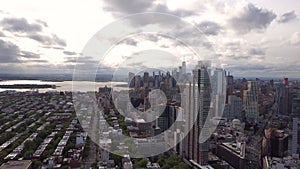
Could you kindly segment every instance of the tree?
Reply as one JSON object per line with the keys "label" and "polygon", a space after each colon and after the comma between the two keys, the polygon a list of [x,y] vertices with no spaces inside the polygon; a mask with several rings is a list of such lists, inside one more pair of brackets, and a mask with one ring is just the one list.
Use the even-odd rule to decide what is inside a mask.
{"label": "tree", "polygon": [[32,163],[32,168],[37,169],[38,169],[42,166],[42,162],[38,160],[33,160]]}
{"label": "tree", "polygon": [[173,169],[189,169],[189,166],[183,162],[180,162],[179,164],[172,168]]}
{"label": "tree", "polygon": [[147,166],[148,160],[146,159],[141,159],[141,160],[137,162],[134,164],[134,168],[146,168]]}
{"label": "tree", "polygon": [[163,165],[165,162],[166,157],[164,155],[160,155],[158,160],[157,162],[160,166],[164,166]]}
{"label": "tree", "polygon": [[116,155],[115,153],[111,153],[110,157],[111,155],[111,160],[112,158],[115,162],[115,164],[121,164],[122,160],[122,156]]}
{"label": "tree", "polygon": [[69,169],[69,167],[67,166],[62,166],[61,169]]}
{"label": "tree", "polygon": [[91,166],[93,169],[97,169],[98,167],[98,166],[97,162],[93,162],[91,165]]}
{"label": "tree", "polygon": [[31,150],[36,150],[37,146],[37,144],[33,141],[29,140],[25,142],[24,145],[24,150],[23,148],[24,152]]}
{"label": "tree", "polygon": [[31,157],[34,152],[33,150],[30,150],[26,151],[23,155],[24,158],[26,159]]}

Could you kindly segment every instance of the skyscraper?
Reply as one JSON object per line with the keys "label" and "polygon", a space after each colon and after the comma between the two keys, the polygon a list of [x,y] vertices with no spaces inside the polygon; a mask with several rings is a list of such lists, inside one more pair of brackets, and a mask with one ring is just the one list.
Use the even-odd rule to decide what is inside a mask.
{"label": "skyscraper", "polygon": [[184,62],[186,61],[182,62],[182,72],[184,76],[186,73],[186,62]]}
{"label": "skyscraper", "polygon": [[276,90],[276,100],[278,107],[277,113],[283,115],[290,115],[291,111],[292,111],[291,108],[292,107],[290,97],[290,90],[288,80],[288,78],[284,78],[282,83],[277,85]]}
{"label": "skyscraper", "polygon": [[243,99],[243,104],[246,115],[246,117],[247,121],[252,122],[257,122],[258,114],[258,83],[255,81],[248,81],[247,90],[244,90]]}
{"label": "skyscraper", "polygon": [[190,85],[189,96],[188,111],[189,109],[188,123],[195,122],[192,127],[188,135],[187,144],[188,144],[187,149],[185,153],[187,159],[193,163],[196,163],[200,165],[208,165],[208,160],[209,144],[208,140],[204,141],[201,141],[201,137],[205,138],[209,138],[209,128],[204,125],[208,116],[210,108],[210,103],[211,99],[210,96],[211,94],[210,77],[207,70],[207,65],[200,62],[193,71],[192,85]]}
{"label": "skyscraper", "polygon": [[292,138],[292,155],[294,155],[298,154],[297,150],[298,144],[298,118],[293,118],[293,123]]}
{"label": "skyscraper", "polygon": [[222,117],[224,107],[225,99],[226,86],[225,71],[222,69],[217,69],[214,71],[213,80],[213,95],[217,96],[216,97],[215,104],[215,116],[220,117]]}
{"label": "skyscraper", "polygon": [[242,120],[242,99],[234,95],[229,95],[228,100],[229,110],[229,114],[227,118],[231,120],[235,118]]}
{"label": "skyscraper", "polygon": [[228,71],[228,75],[226,77],[226,88],[227,86],[226,95],[226,103],[228,103],[228,96],[231,95],[232,95],[233,91],[233,77]]}

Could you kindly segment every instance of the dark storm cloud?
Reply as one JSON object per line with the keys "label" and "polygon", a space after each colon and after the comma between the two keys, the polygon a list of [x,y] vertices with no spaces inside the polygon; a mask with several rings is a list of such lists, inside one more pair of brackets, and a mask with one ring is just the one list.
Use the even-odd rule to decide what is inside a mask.
{"label": "dark storm cloud", "polygon": [[282,14],[278,20],[279,23],[287,23],[293,20],[297,19],[297,15],[296,15],[295,11],[290,11],[292,12],[289,12]]}
{"label": "dark storm cloud", "polygon": [[222,28],[220,25],[214,22],[208,21],[203,21],[205,22],[201,22],[198,26],[198,27],[204,34],[209,35],[215,35],[219,34]]}
{"label": "dark storm cloud", "polygon": [[77,53],[75,52],[68,51],[64,51],[62,52],[66,55],[77,55]]}
{"label": "dark storm cloud", "polygon": [[8,63],[19,62],[18,58],[17,58],[20,52],[20,51],[19,47],[12,43],[8,41],[4,41],[0,39],[0,63]]}
{"label": "dark storm cloud", "polygon": [[39,34],[33,33],[35,34],[29,34],[28,37],[32,39],[45,45],[53,45],[66,46],[66,44],[65,40],[62,39],[57,36],[58,35],[52,34],[51,38],[50,36],[48,36]]}
{"label": "dark storm cloud", "polygon": [[243,34],[248,33],[254,30],[259,30],[257,31],[265,30],[271,23],[276,17],[276,14],[269,10],[257,7],[250,3],[248,5],[244,7],[242,11],[237,15],[228,20],[231,26],[236,32],[241,33]]}
{"label": "dark storm cloud", "polygon": [[28,33],[33,32],[41,32],[43,28],[42,27],[40,24],[36,23],[30,23],[24,18],[4,18],[1,22],[3,29],[12,32]]}
{"label": "dark storm cloud", "polygon": [[250,55],[266,55],[266,53],[265,49],[255,48],[251,48],[251,50],[250,48],[248,52],[249,54]]}

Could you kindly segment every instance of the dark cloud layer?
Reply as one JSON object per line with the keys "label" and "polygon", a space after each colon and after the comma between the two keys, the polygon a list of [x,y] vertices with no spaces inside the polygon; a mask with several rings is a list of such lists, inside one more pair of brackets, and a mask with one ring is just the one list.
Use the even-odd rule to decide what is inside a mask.
{"label": "dark cloud layer", "polygon": [[105,4],[104,9],[108,11],[113,13],[113,15],[118,16],[122,16],[125,14],[131,14],[147,12],[153,12],[166,13],[180,17],[184,17],[196,14],[192,11],[184,10],[183,9],[177,10],[170,10],[166,5],[162,4],[158,4],[153,1],[127,0],[121,0],[123,1],[115,0],[108,0],[110,1],[105,1],[104,6]]}
{"label": "dark cloud layer", "polygon": [[278,20],[279,23],[286,23],[291,21],[297,19],[297,15],[296,15],[295,11],[290,11],[292,12],[289,12],[282,14]]}
{"label": "dark cloud layer", "polygon": [[27,51],[21,51],[21,50],[18,46],[11,42],[2,40],[0,38],[0,63],[20,63],[20,57],[26,58],[29,59],[38,59],[40,58],[40,54],[35,53]]}
{"label": "dark cloud layer", "polygon": [[[36,20],[32,23],[28,22],[29,21],[24,18],[4,18],[0,23],[3,30],[13,33],[15,33],[15,36],[33,39],[34,40],[44,45],[50,46],[54,45],[59,46],[66,46],[66,41],[60,38],[56,35],[55,34],[49,35],[44,35],[44,31],[43,28],[48,27],[47,23],[41,20]],[[1,31],[0,33],[0,38],[1,36]]]}
{"label": "dark cloud layer", "polygon": [[24,18],[4,18],[1,22],[3,29],[12,32],[28,33],[33,32],[39,32],[43,29],[41,25],[36,23],[30,23]]}
{"label": "dark cloud layer", "polygon": [[229,20],[229,22],[231,26],[236,32],[241,33],[243,34],[248,33],[254,30],[259,31],[265,30],[271,23],[276,17],[276,14],[272,11],[265,9],[257,7],[250,3],[248,5],[244,7],[242,11],[237,15],[233,17]]}
{"label": "dark cloud layer", "polygon": [[18,60],[17,56],[18,56],[20,51],[19,47],[12,43],[8,41],[4,41],[0,39],[0,63],[9,63],[18,62]]}
{"label": "dark cloud layer", "polygon": [[121,0],[123,1],[115,0],[110,0],[108,1],[104,1],[105,5],[104,9],[108,11],[112,11],[129,14],[132,13],[138,13],[143,12],[147,9],[152,5],[152,3],[151,1],[147,1],[131,0]]}
{"label": "dark cloud layer", "polygon": [[50,45],[66,46],[66,44],[65,40],[62,39],[57,36],[58,35],[53,34],[52,37],[48,36],[35,33],[33,34],[28,35],[28,37],[34,40],[43,44],[44,45],[48,45],[52,46]]}
{"label": "dark cloud layer", "polygon": [[64,51],[62,52],[66,55],[77,55],[77,53],[75,52],[68,51]]}
{"label": "dark cloud layer", "polygon": [[253,48],[249,49],[248,53],[249,51],[249,55],[266,55],[266,51],[264,49],[256,48]]}
{"label": "dark cloud layer", "polygon": [[38,54],[31,52],[26,51],[22,51],[20,55],[21,56],[27,58],[40,58],[40,54]]}

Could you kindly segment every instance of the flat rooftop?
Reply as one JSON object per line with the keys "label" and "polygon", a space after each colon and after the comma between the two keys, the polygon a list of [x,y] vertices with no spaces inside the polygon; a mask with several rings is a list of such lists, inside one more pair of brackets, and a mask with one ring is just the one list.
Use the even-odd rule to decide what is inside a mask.
{"label": "flat rooftop", "polygon": [[20,160],[18,161],[8,161],[8,162],[1,165],[0,168],[1,169],[28,169],[31,165],[32,161],[31,163],[31,160]]}

